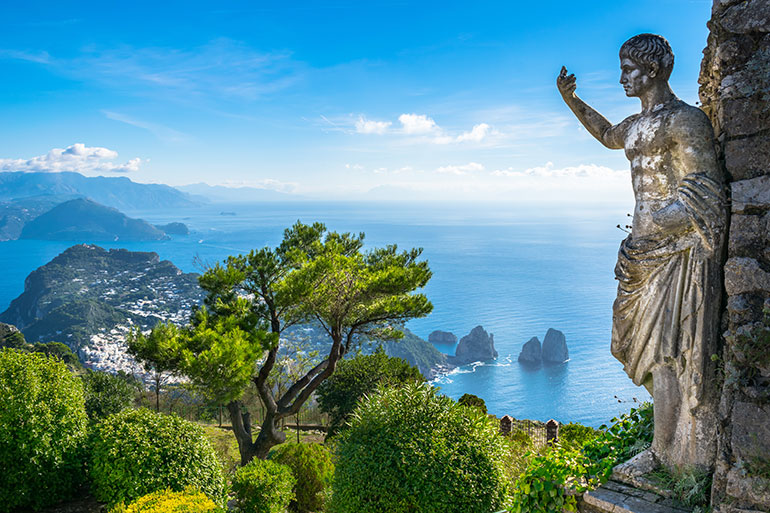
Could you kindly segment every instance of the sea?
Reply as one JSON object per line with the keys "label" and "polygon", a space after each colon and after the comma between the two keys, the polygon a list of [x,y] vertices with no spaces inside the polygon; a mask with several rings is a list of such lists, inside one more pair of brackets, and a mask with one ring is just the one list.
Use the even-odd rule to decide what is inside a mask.
{"label": "sea", "polygon": [[[644,389],[634,385],[610,353],[612,304],[616,291],[614,269],[619,242],[627,235],[617,225],[625,226],[629,207],[584,205],[514,205],[501,203],[305,202],[215,204],[191,208],[124,212],[156,224],[178,221],[188,224],[191,234],[157,242],[85,241],[48,241],[26,240],[0,242],[0,265],[4,278],[0,284],[0,312],[23,291],[25,277],[73,244],[85,242],[111,248],[156,252],[186,272],[200,272],[202,265],[210,265],[232,255],[280,243],[284,229],[296,222],[324,222],[331,231],[364,233],[367,248],[395,244],[402,248],[423,247],[422,256],[428,261],[434,276],[423,290],[435,307],[429,316],[408,322],[408,329],[425,339],[434,330],[450,331],[460,338],[479,325],[492,334],[499,357],[494,361],[476,363],[455,369],[433,381],[443,393],[455,399],[468,392],[484,399],[490,413],[544,421],[575,422],[598,427],[650,397]],[[541,341],[549,328],[559,329],[566,335],[570,360],[564,364],[533,369],[519,364],[517,358],[523,344],[536,335]],[[442,353],[454,354],[453,346],[436,346]]]}

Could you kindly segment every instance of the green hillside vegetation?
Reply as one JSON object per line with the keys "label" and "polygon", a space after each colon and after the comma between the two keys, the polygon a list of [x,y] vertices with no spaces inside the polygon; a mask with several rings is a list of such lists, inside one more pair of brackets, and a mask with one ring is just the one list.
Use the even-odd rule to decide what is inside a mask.
{"label": "green hillside vegetation", "polygon": [[109,331],[117,325],[127,325],[129,321],[139,326],[151,327],[161,320],[186,319],[194,306],[202,299],[203,294],[197,282],[197,274],[184,274],[170,262],[160,260],[157,254],[122,250],[106,250],[94,245],[78,245],[67,249],[47,264],[32,272],[25,281],[25,292],[12,301],[7,310],[0,315],[0,321],[14,325],[24,333],[30,342],[61,341],[76,350],[88,344],[92,335]]}
{"label": "green hillside vegetation", "polygon": [[130,218],[113,208],[104,206],[89,199],[79,198],[62,203],[25,224],[20,235],[19,239],[66,240],[88,242],[111,241],[121,240],[132,241],[162,240],[168,237],[164,232],[143,220]]}
{"label": "green hillside vegetation", "polygon": [[405,360],[415,367],[428,379],[433,379],[439,371],[447,366],[447,357],[428,342],[422,339],[407,329],[403,329],[404,335],[402,339],[395,341],[389,341],[384,344],[386,353],[390,356],[401,358]]}

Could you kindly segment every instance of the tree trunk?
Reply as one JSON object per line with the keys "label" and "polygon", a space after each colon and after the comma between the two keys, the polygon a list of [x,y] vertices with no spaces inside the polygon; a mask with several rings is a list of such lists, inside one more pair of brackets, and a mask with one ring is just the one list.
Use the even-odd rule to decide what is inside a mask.
{"label": "tree trunk", "polygon": [[266,459],[271,448],[285,442],[286,438],[285,434],[276,427],[276,420],[274,414],[268,412],[267,417],[263,423],[261,430],[253,446],[254,451],[252,456],[262,459]]}
{"label": "tree trunk", "polygon": [[250,430],[247,430],[244,424],[244,417],[240,401],[231,401],[227,406],[230,417],[234,435],[238,444],[241,461],[241,465],[245,465],[254,458],[254,447]]}

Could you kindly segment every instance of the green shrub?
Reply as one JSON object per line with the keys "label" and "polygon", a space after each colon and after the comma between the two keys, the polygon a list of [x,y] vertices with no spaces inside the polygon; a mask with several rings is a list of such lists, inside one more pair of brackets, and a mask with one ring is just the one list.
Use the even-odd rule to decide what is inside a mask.
{"label": "green shrub", "polygon": [[243,513],[284,513],[294,497],[293,489],[296,485],[296,481],[289,467],[269,460],[254,459],[249,463],[236,471],[232,481],[232,488],[236,495],[239,511]]}
{"label": "green shrub", "polygon": [[326,489],[330,486],[334,468],[329,450],[321,444],[286,443],[281,445],[271,454],[270,459],[278,463],[286,465],[290,468],[297,482],[294,491],[296,499],[290,505],[292,510],[301,513],[306,513],[323,510],[323,505]]}
{"label": "green shrub", "polygon": [[465,393],[458,401],[459,404],[466,406],[478,408],[482,413],[487,414],[487,408],[484,400],[476,395]]}
{"label": "green shrub", "polygon": [[112,509],[110,513],[216,513],[222,511],[214,502],[201,492],[193,488],[189,488],[184,491],[178,492],[168,489],[154,492],[138,499],[128,506],[119,505]]}
{"label": "green shrub", "polygon": [[546,513],[566,511],[573,512],[578,511],[575,493],[585,491],[586,487],[581,483],[581,479],[585,472],[585,460],[580,452],[570,450],[557,445],[543,450],[542,454],[536,455],[531,454],[526,468],[515,483],[511,509],[511,513]]}
{"label": "green shrub", "polygon": [[134,398],[134,386],[125,379],[105,372],[88,372],[82,378],[84,384],[86,413],[91,421],[97,421],[110,415],[121,411],[130,406]]}
{"label": "green shrub", "polygon": [[504,463],[507,454],[504,440],[498,434],[498,425],[476,409],[464,407],[447,397],[438,395],[436,390],[426,383],[385,390],[361,403],[350,419],[350,427],[341,433],[336,448],[336,466],[330,510],[336,513],[396,513],[418,511],[422,513],[488,513],[500,508],[505,498],[507,487]]}
{"label": "green shrub", "polygon": [[339,362],[333,375],[321,383],[317,391],[318,400],[321,411],[329,414],[330,423],[328,431],[328,436],[334,436],[342,429],[361,398],[376,391],[378,387],[387,387],[400,386],[407,383],[414,383],[425,382],[424,378],[417,368],[413,367],[401,358],[388,356],[380,345],[374,353],[369,355],[359,354],[348,360],[343,360]]}
{"label": "green shrub", "polygon": [[225,483],[222,466],[201,427],[175,416],[155,413],[145,409],[135,410],[126,410],[110,416],[96,426],[93,438],[91,473],[94,485],[94,496],[101,501],[113,504],[134,500],[149,493],[168,488],[178,492],[189,486],[198,488],[216,503],[225,504]]}
{"label": "green shrub", "polygon": [[638,408],[632,408],[628,413],[612,419],[613,424],[609,428],[603,425],[599,428],[601,432],[598,436],[584,445],[583,452],[590,462],[587,469],[587,473],[598,478],[603,482],[609,479],[614,466],[629,459],[650,447],[652,442],[654,430],[653,419],[653,404],[645,402]]}
{"label": "green shrub", "polygon": [[587,443],[595,439],[600,433],[600,432],[591,427],[576,423],[567,423],[569,424],[564,424],[559,427],[559,441],[563,447],[579,450]]}
{"label": "green shrub", "polygon": [[9,511],[23,506],[36,509],[67,497],[83,478],[82,450],[86,437],[86,419],[82,384],[60,360],[37,353],[27,353],[12,349],[2,349],[0,355],[0,447],[0,511]]}

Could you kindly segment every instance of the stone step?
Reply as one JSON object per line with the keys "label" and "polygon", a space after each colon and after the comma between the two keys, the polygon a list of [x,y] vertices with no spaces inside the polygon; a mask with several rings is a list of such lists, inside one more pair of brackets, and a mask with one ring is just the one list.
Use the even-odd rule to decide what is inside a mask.
{"label": "stone step", "polygon": [[584,513],[692,513],[690,511],[676,507],[673,500],[647,490],[638,489],[619,482],[611,481],[597,489],[584,494],[580,511]]}

